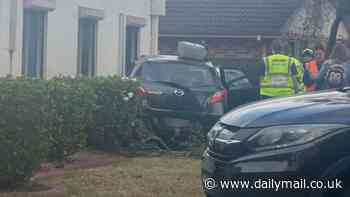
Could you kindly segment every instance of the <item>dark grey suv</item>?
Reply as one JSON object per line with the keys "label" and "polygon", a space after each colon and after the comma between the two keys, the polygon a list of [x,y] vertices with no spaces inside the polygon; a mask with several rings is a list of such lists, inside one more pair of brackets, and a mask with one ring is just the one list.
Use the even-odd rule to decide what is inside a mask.
{"label": "dark grey suv", "polygon": [[197,126],[210,127],[224,114],[227,109],[227,102],[228,92],[222,82],[220,73],[218,68],[214,67],[210,62],[182,59],[176,56],[158,56],[145,58],[138,62],[130,77],[142,78],[143,82],[142,87],[140,87],[138,95],[143,98],[143,105],[147,114],[147,118],[156,129],[181,129],[195,125]]}

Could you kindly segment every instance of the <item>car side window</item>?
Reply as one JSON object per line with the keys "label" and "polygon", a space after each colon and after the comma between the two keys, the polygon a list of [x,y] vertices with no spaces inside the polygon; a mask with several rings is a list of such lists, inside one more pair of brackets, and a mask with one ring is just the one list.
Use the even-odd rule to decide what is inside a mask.
{"label": "car side window", "polygon": [[159,73],[157,66],[155,69],[154,67],[156,66],[152,66],[147,62],[144,63],[136,67],[134,72],[132,74],[133,77],[142,78],[149,81],[156,80],[158,80],[158,71]]}
{"label": "car side window", "polygon": [[137,78],[141,77],[142,73],[142,65],[138,66],[137,65],[135,72],[132,73],[131,76],[135,77],[139,77]]}
{"label": "car side window", "polygon": [[229,89],[247,89],[252,88],[252,85],[249,80],[243,72],[235,69],[224,69],[225,79],[225,81]]}
{"label": "car side window", "polygon": [[243,78],[245,79],[242,79],[232,83],[230,86],[230,90],[231,88],[234,89],[247,89],[252,88],[252,86],[250,82],[247,78]]}
{"label": "car side window", "polygon": [[242,72],[238,70],[224,69],[225,77],[226,82],[229,82],[240,78],[245,77],[245,74]]}

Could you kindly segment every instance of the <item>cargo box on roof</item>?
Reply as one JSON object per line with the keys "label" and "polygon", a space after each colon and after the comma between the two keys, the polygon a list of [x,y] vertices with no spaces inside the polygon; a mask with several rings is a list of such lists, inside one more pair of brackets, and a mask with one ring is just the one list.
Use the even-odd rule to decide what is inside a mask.
{"label": "cargo box on roof", "polygon": [[208,53],[207,49],[203,46],[199,44],[196,44],[188,42],[179,42],[178,45],[178,56],[183,59],[189,59],[201,61],[205,61],[207,57]]}

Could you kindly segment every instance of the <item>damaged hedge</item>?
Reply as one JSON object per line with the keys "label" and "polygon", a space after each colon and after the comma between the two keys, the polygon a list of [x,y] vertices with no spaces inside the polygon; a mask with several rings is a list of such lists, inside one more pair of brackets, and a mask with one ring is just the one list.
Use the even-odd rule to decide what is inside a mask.
{"label": "damaged hedge", "polygon": [[91,85],[95,89],[96,103],[96,109],[94,115],[94,119],[92,127],[89,130],[89,143],[106,150],[113,150],[117,148],[131,148],[141,142],[143,138],[142,135],[146,133],[142,126],[141,115],[141,104],[138,98],[135,94],[136,90],[140,85],[136,80],[132,79],[113,77],[115,78],[96,78]]}

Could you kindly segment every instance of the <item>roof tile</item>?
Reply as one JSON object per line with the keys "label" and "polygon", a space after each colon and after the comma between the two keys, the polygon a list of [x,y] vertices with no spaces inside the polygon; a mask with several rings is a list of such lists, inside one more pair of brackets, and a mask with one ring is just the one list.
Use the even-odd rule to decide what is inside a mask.
{"label": "roof tile", "polygon": [[160,34],[183,34],[222,35],[278,35],[282,27],[288,19],[302,4],[303,0],[167,0],[167,15],[160,18]]}

